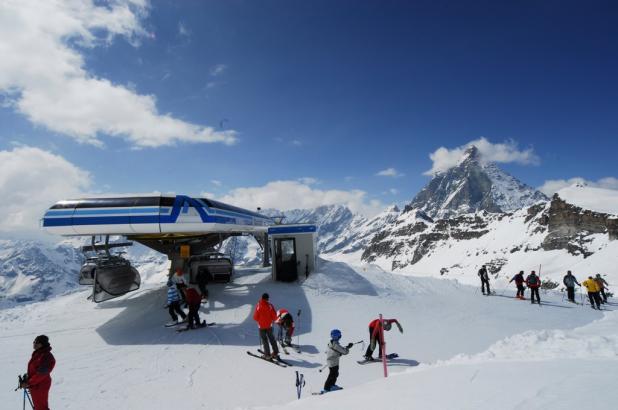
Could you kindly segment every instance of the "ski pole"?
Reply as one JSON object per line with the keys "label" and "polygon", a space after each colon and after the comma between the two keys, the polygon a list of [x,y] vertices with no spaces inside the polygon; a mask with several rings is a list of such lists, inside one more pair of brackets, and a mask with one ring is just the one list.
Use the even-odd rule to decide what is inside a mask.
{"label": "ski pole", "polygon": [[326,364],[319,369],[319,372],[322,372],[328,365],[328,363]]}
{"label": "ski pole", "polygon": [[297,340],[298,350],[300,354],[300,321],[301,309],[298,309],[297,314],[298,327]]}

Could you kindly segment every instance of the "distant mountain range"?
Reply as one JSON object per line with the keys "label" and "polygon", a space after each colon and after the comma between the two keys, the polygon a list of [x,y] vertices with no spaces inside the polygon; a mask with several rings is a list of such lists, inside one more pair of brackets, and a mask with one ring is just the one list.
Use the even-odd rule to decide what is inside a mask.
{"label": "distant mountain range", "polygon": [[[357,263],[375,263],[385,269],[405,273],[456,278],[465,282],[476,282],[476,269],[486,263],[495,278],[505,278],[520,270],[540,265],[556,276],[569,269],[583,273],[615,273],[614,262],[618,247],[618,192],[579,185],[564,189],[551,199],[501,170],[495,164],[484,162],[476,148],[470,147],[456,166],[433,177],[402,211],[394,205],[371,218],[356,214],[342,204],[286,211],[266,210],[264,214],[285,216],[284,223],[315,223],[318,227],[317,250],[323,257]],[[83,243],[83,239],[71,239],[52,245],[40,242],[0,240],[0,305],[46,299],[54,295],[77,289],[77,274],[83,259],[79,248]],[[164,281],[169,263],[164,256],[136,243],[126,255],[139,270],[143,280]],[[261,248],[252,236],[229,238],[222,246],[222,251],[232,255],[236,265],[255,265],[261,262]]]}

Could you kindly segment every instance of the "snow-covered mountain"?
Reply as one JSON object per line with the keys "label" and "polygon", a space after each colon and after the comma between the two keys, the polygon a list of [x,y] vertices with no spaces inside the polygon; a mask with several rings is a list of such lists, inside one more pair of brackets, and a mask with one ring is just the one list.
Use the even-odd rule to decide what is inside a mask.
{"label": "snow-covered mountain", "polygon": [[[31,240],[0,240],[0,307],[10,306],[18,303],[42,301],[52,297],[74,291],[80,288],[78,281],[79,270],[85,258],[80,247],[88,243],[84,238],[62,239],[56,243]],[[166,257],[154,251],[136,243],[132,247],[128,248],[126,256],[139,271],[143,282],[162,280],[161,273],[165,273],[169,264]]]}
{"label": "snow-covered mountain", "polygon": [[[477,282],[476,272],[481,265],[486,264],[495,277],[507,279],[520,270],[531,270],[541,265],[546,276],[558,281],[566,270],[574,270],[579,276],[600,273],[618,281],[618,274],[615,270],[615,256],[618,251],[618,216],[591,211],[568,203],[560,198],[560,192],[549,201],[508,213],[492,213],[484,211],[444,219],[432,220],[419,213],[405,212],[373,238],[360,257],[366,262],[376,263],[386,269],[410,274],[451,277],[464,282]],[[590,198],[591,194],[585,187],[580,187],[576,193],[570,187],[567,191],[574,202],[582,202],[582,198]],[[613,205],[606,203],[605,207],[618,207],[618,201]]]}
{"label": "snow-covered mountain", "polygon": [[545,195],[521,182],[499,168],[493,163],[483,161],[476,146],[471,146],[466,151],[459,164],[443,172],[436,174],[431,180],[414,198],[404,209],[404,212],[411,212],[422,211],[434,219],[442,219],[485,210],[489,212],[508,212],[527,207],[548,199]]}

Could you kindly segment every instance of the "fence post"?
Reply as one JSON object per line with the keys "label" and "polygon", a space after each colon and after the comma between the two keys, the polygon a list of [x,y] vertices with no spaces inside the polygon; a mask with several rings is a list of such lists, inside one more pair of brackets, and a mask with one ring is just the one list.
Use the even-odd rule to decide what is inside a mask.
{"label": "fence post", "polygon": [[386,355],[386,344],[384,338],[384,322],[382,314],[379,314],[380,325],[380,333],[379,335],[381,343],[382,349],[382,358],[384,373],[384,377],[387,378],[388,376],[387,366]]}

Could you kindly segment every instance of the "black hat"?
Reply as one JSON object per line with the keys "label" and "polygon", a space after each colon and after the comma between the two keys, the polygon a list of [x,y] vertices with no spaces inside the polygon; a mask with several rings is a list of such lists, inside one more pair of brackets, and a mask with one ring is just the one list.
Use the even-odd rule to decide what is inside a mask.
{"label": "black hat", "polygon": [[269,300],[269,295],[268,293],[264,293],[261,298],[265,300]]}
{"label": "black hat", "polygon": [[44,346],[49,346],[49,338],[45,335],[40,335],[36,337],[34,341],[36,343],[38,343]]}

